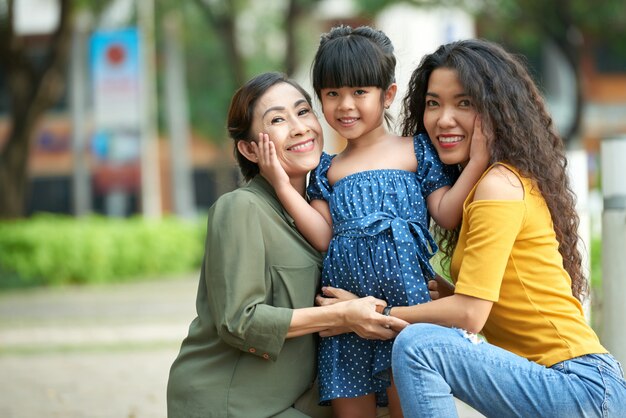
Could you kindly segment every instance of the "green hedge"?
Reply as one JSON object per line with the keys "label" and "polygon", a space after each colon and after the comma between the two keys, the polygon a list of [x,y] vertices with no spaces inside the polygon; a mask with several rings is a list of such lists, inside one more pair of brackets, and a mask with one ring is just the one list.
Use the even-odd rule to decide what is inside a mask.
{"label": "green hedge", "polygon": [[71,217],[45,214],[22,220],[0,222],[0,288],[23,286],[76,284],[126,281],[138,278],[194,271],[201,263],[204,246],[205,226],[204,221],[190,222],[174,218],[166,218],[156,221],[139,218],[109,218],[94,216],[79,219]]}

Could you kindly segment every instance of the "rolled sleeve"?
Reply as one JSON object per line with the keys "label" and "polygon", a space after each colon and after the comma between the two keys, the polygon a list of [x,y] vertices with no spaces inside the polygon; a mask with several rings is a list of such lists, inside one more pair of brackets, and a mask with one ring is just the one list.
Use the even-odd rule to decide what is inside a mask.
{"label": "rolled sleeve", "polygon": [[205,276],[207,283],[209,308],[214,318],[219,336],[226,343],[241,350],[265,359],[276,359],[283,346],[293,313],[291,309],[275,307],[268,304],[271,300],[271,285],[267,277],[269,269],[266,263],[263,229],[263,220],[259,215],[260,211],[255,201],[244,194],[239,194],[221,201],[214,209],[209,220],[205,266]]}

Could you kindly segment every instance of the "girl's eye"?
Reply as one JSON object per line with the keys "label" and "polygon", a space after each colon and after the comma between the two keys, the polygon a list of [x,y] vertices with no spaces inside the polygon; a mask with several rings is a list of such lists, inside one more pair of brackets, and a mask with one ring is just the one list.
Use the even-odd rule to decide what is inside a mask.
{"label": "girl's eye", "polygon": [[335,91],[330,91],[326,93],[326,96],[333,97],[335,97],[339,94]]}
{"label": "girl's eye", "polygon": [[360,96],[358,95],[362,95],[368,93],[364,90],[362,89],[358,89],[355,91],[355,95]]}

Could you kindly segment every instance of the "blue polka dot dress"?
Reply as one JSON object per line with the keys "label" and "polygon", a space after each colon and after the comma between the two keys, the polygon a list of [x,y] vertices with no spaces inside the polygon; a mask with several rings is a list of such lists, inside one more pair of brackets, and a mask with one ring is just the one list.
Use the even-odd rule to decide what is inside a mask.
{"label": "blue polka dot dress", "polygon": [[[323,152],[318,168],[312,173],[307,193],[310,199],[323,199],[328,201],[333,222],[333,236],[324,260],[322,283],[347,290],[360,296],[371,295],[387,301],[392,306],[419,304],[430,300],[426,282],[434,273],[428,261],[436,250],[436,245],[428,230],[429,219],[425,199],[434,190],[452,183],[453,177],[451,169],[441,163],[428,137],[420,134],[414,137],[414,148],[418,164],[417,173],[395,169],[384,169],[359,172],[340,179],[331,187],[326,176],[333,157]],[[327,405],[330,399],[356,397],[376,392],[379,405],[385,405],[391,362],[392,341],[379,341],[362,339],[352,332],[333,337],[320,338],[319,359],[320,402]]]}

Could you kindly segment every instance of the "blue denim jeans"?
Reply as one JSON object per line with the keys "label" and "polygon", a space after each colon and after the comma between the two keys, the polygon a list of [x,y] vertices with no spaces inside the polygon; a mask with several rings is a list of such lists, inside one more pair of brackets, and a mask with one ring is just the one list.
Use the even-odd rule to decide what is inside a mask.
{"label": "blue denim jeans", "polygon": [[591,354],[565,361],[548,368],[483,341],[462,330],[429,324],[413,324],[401,332],[395,340],[392,357],[394,379],[399,394],[405,418],[420,417],[448,418],[457,416],[453,397],[460,399],[487,417],[501,418],[508,417],[534,418],[541,417],[567,418],[588,417],[607,417],[626,418],[626,382],[620,365],[610,354]]}

